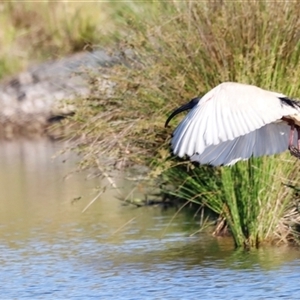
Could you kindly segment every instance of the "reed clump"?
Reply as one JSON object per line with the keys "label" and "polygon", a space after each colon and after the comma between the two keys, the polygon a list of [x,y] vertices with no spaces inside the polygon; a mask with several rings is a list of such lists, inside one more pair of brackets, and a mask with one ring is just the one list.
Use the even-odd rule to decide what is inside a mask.
{"label": "reed clump", "polygon": [[171,156],[169,150],[169,137],[172,130],[163,128],[166,117],[170,111],[197,95],[203,94],[218,84],[225,81],[234,81],[256,85],[266,89],[278,91],[297,98],[300,94],[299,78],[300,32],[300,3],[296,2],[240,1],[209,1],[205,2],[181,1],[165,2],[110,4],[107,11],[112,13],[112,17],[118,30],[112,38],[113,46],[118,45],[118,49],[123,56],[124,64],[113,67],[106,78],[114,84],[114,92],[108,96],[103,90],[97,89],[97,79],[92,81],[96,96],[85,99],[75,118],[77,123],[75,132],[86,137],[77,144],[77,148],[86,158],[84,166],[90,166],[100,157],[111,155],[123,163],[132,162],[151,165],[151,176],[162,178],[175,188],[167,191],[173,195],[207,207],[218,214],[233,237],[237,246],[256,247],[266,242],[284,242],[297,241],[298,235],[296,230],[299,217],[292,200],[295,191],[285,184],[295,185],[299,179],[299,166],[295,159],[285,154],[260,158],[238,163],[232,167],[212,168],[208,166],[195,167],[189,163],[181,162]]}

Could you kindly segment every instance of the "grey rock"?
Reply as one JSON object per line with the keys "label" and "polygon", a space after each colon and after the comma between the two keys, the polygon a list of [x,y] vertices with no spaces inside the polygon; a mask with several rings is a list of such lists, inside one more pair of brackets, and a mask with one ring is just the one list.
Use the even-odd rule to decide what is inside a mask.
{"label": "grey rock", "polygon": [[[3,80],[0,84],[0,103],[1,107],[0,114],[0,131],[4,128],[8,126],[22,127],[23,129],[27,126],[32,128],[32,124],[44,126],[52,115],[67,113],[73,109],[73,108],[63,104],[66,100],[88,95],[90,92],[88,81],[90,72],[96,74],[100,72],[100,68],[110,67],[121,62],[120,57],[115,55],[108,55],[105,51],[100,51],[79,53],[69,57],[54,61],[47,62],[30,68],[26,71],[19,74],[9,79]],[[112,89],[113,85],[110,81],[102,78],[98,83],[106,89]]]}

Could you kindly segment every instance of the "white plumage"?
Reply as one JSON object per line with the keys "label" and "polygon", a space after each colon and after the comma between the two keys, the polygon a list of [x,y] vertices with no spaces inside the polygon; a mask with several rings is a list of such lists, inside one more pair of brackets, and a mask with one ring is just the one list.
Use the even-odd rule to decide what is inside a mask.
{"label": "white plumage", "polygon": [[219,85],[200,98],[195,98],[189,103],[174,111],[167,120],[166,125],[178,113],[188,109],[192,109],[174,131],[171,143],[174,154],[180,157],[188,155],[192,161],[196,161],[201,164],[222,165],[234,165],[237,161],[248,159],[252,156],[256,157],[264,155],[269,155],[282,152],[289,149],[293,155],[300,157],[298,138],[293,134],[296,127],[300,139],[300,107],[298,103],[282,94],[265,90],[255,86],[231,82],[226,82]]}

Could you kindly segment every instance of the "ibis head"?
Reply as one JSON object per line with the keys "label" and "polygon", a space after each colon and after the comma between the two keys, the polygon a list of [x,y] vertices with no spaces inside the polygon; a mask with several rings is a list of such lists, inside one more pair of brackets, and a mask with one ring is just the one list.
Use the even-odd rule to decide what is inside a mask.
{"label": "ibis head", "polygon": [[174,110],[171,114],[166,121],[165,126],[166,128],[168,125],[168,124],[174,116],[184,111],[189,110],[193,108],[197,105],[201,98],[202,97],[197,97],[195,98],[194,98],[189,102]]}

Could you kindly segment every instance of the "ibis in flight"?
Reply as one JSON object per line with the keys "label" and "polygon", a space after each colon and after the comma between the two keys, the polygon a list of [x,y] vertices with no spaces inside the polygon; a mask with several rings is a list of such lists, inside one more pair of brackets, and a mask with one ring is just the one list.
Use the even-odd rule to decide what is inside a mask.
{"label": "ibis in flight", "polygon": [[190,110],[174,131],[171,140],[171,146],[174,154],[180,157],[187,155],[191,160],[203,164],[209,164],[215,166],[232,165],[241,160],[246,160],[250,158],[279,153],[289,149],[291,154],[300,158],[300,103],[282,94],[262,89],[256,86],[232,82],[226,82],[220,84],[201,97],[194,98],[188,103],[173,111],[165,123],[166,128],[172,118],[179,113],[186,110]]}

